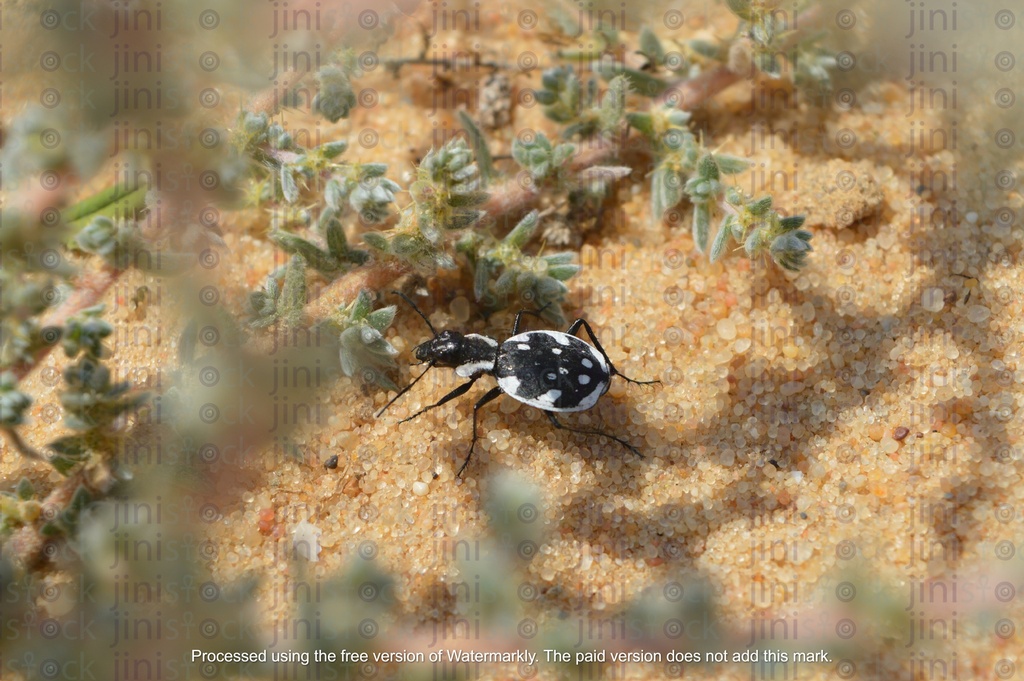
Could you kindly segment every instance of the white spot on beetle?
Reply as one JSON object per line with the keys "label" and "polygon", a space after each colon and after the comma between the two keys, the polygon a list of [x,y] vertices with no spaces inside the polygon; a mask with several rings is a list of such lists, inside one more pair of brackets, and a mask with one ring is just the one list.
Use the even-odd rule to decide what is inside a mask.
{"label": "white spot on beetle", "polygon": [[494,361],[482,360],[475,362],[469,362],[458,366],[455,370],[456,375],[464,378],[468,378],[474,375],[482,372],[493,371],[494,367]]}
{"label": "white spot on beetle", "polygon": [[521,350],[529,351],[531,349],[530,345],[529,345],[525,343],[519,343],[517,346],[518,349]]}
{"label": "white spot on beetle", "polygon": [[504,391],[509,395],[516,396],[519,394],[520,384],[520,380],[513,376],[506,376],[499,380],[499,384]]}
{"label": "white spot on beetle", "polygon": [[485,342],[490,346],[495,348],[499,345],[497,341],[489,337],[478,334],[467,334],[466,337],[468,339],[476,339],[481,340]]}
{"label": "white spot on beetle", "polygon": [[580,401],[572,411],[582,411],[590,408],[594,406],[607,389],[607,385],[604,381],[600,381],[596,385],[593,391],[582,399]]}
{"label": "white spot on beetle", "polygon": [[585,385],[589,384],[591,379],[590,376],[589,376],[585,374],[581,374],[578,378],[580,385]]}
{"label": "white spot on beetle", "polygon": [[581,362],[583,366],[587,368],[591,368],[593,367],[593,363],[588,359],[587,358],[583,358]]}
{"label": "white spot on beetle", "polygon": [[561,395],[563,391],[557,390],[551,390],[546,393],[538,397],[537,401],[543,404],[549,405],[553,405],[556,401]]}
{"label": "white spot on beetle", "polygon": [[552,373],[548,373],[546,376],[547,380],[552,381],[556,380],[556,374]]}

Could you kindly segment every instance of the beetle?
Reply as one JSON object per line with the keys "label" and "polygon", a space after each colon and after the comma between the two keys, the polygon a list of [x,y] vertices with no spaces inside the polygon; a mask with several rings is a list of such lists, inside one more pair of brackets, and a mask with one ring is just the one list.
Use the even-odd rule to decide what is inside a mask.
{"label": "beetle", "polygon": [[[521,310],[516,314],[511,336],[502,342],[481,334],[465,334],[450,330],[437,331],[426,316],[405,294],[396,291],[425,321],[434,336],[416,347],[414,353],[419,363],[427,363],[427,368],[376,413],[378,418],[431,369],[437,367],[454,369],[456,376],[469,380],[452,390],[435,403],[400,421],[404,423],[467,393],[479,378],[490,374],[498,383],[475,403],[473,411],[473,435],[469,453],[456,474],[459,478],[470,462],[477,439],[477,413],[480,408],[504,394],[543,411],[555,427],[577,433],[604,436],[618,443],[642,459],[640,451],[623,439],[604,431],[572,428],[563,424],[554,414],[583,411],[591,408],[610,387],[611,377],[618,376],[637,385],[649,385],[660,381],[640,381],[627,377],[616,369],[587,321],[582,318],[576,319],[565,332],[546,330],[519,332],[522,317],[527,314],[540,317],[538,312]],[[575,335],[582,327],[592,343],[587,342]]]}

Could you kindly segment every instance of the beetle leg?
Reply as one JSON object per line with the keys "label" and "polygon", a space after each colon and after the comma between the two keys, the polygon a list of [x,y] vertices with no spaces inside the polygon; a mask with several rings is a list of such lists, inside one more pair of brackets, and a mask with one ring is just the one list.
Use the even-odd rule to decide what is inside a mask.
{"label": "beetle leg", "polygon": [[572,428],[563,424],[555,417],[554,412],[546,412],[549,419],[554,426],[559,429],[564,429],[576,433],[603,436],[607,437],[619,443],[640,458],[644,458],[638,449],[622,439],[603,431],[593,430],[589,430]]}
{"label": "beetle leg", "polygon": [[504,392],[498,385],[489,391],[481,398],[477,402],[474,407],[472,423],[473,435],[470,448],[466,458],[462,465],[456,473],[456,477],[460,477],[470,461],[472,453],[478,438],[477,433],[477,413],[480,408],[500,396]]}
{"label": "beetle leg", "polygon": [[538,310],[535,311],[531,310],[521,309],[516,315],[511,336],[518,335],[518,331],[522,315],[527,314],[537,317],[539,319],[543,320],[542,312],[553,303],[549,302]]}
{"label": "beetle leg", "polygon": [[584,318],[579,318],[572,323],[566,332],[571,335],[575,335],[581,326],[585,329],[594,347],[601,353],[608,365],[611,374],[621,376],[623,379],[635,384],[646,385],[660,382],[659,380],[641,381],[633,379],[621,373],[615,368],[606,352],[600,343],[589,323]]}
{"label": "beetle leg", "polygon": [[409,384],[398,392],[395,397],[390,400],[386,405],[375,414],[375,418],[379,418],[389,407],[418,382],[433,366],[433,362],[431,362],[426,369]]}
{"label": "beetle leg", "polygon": [[403,423],[414,419],[425,412],[440,406],[466,393],[472,386],[479,377],[476,377],[464,384],[460,385],[440,399],[438,402],[422,409],[415,414],[398,422]]}

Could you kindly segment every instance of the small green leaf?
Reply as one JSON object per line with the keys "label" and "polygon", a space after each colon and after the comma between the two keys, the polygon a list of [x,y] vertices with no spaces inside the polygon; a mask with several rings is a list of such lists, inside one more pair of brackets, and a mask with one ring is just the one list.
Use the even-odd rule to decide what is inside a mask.
{"label": "small green leaf", "polygon": [[391,252],[398,256],[407,258],[423,251],[424,246],[421,240],[413,235],[403,234],[396,234],[391,241]]}
{"label": "small green leaf", "polygon": [[665,91],[668,87],[668,82],[661,78],[652,75],[646,72],[629,68],[617,62],[610,62],[602,61],[598,68],[599,74],[605,79],[611,81],[616,78],[624,78],[628,84],[630,90],[647,97],[656,97]]}
{"label": "small green leaf", "polygon": [[575,254],[568,252],[560,252],[543,256],[543,258],[548,265],[551,266],[571,264],[575,257]]}
{"label": "small green leaf", "polygon": [[325,210],[321,217],[320,223],[330,255],[337,259],[342,259],[348,254],[349,248],[342,224],[334,215],[333,211],[329,211]]}
{"label": "small green leaf", "polygon": [[568,265],[560,265],[549,267],[547,271],[548,275],[554,279],[561,281],[565,281],[576,275],[581,269],[580,265],[570,264]]}
{"label": "small green leaf", "polygon": [[716,262],[721,256],[724,251],[726,245],[731,234],[731,230],[727,224],[723,223],[719,228],[709,254],[709,258],[711,262]]}
{"label": "small green leaf", "polygon": [[544,106],[549,106],[553,104],[557,101],[557,95],[553,92],[545,90],[537,90],[535,93],[535,98],[538,103]]}
{"label": "small green leaf", "polygon": [[626,112],[626,119],[628,124],[649,139],[654,137],[653,119],[652,114],[645,112]]}
{"label": "small green leaf", "polygon": [[698,162],[697,175],[701,178],[707,180],[718,180],[720,176],[719,168],[715,158],[711,153],[705,153]]}
{"label": "small green leaf", "polygon": [[457,270],[457,264],[450,254],[440,251],[436,251],[432,256],[436,265],[440,268],[446,270]]}
{"label": "small green leaf", "polygon": [[619,75],[609,81],[608,88],[601,102],[600,109],[600,131],[605,132],[614,131],[624,119],[625,114],[626,98],[631,88],[631,82],[625,76]]}
{"label": "small green leaf", "polygon": [[749,21],[752,17],[752,4],[751,0],[727,0],[726,4],[730,10],[740,18]]}
{"label": "small green leaf", "polygon": [[477,301],[482,301],[488,291],[488,285],[493,270],[488,260],[482,259],[477,262],[474,274],[474,296]]}
{"label": "small green leaf", "polygon": [[345,152],[348,147],[348,142],[344,140],[335,140],[321,145],[318,149],[325,159],[333,159]]}
{"label": "small green leaf", "polygon": [[304,310],[307,300],[307,291],[305,275],[306,263],[301,255],[294,255],[287,266],[280,300],[278,302],[279,317],[289,327],[295,328],[301,325]]}
{"label": "small green leaf", "polygon": [[481,177],[485,186],[496,176],[492,158],[488,148],[486,139],[470,116],[464,110],[459,110],[457,114],[461,124],[469,136]]}
{"label": "small green leaf", "polygon": [[75,522],[83,509],[87,507],[92,500],[92,495],[84,485],[80,485],[75,491],[64,513],[65,519],[69,522]]}
{"label": "small green leaf", "polygon": [[733,239],[739,242],[744,242],[744,235],[745,231],[744,227],[740,221],[735,219],[727,220],[726,224],[729,226]]}
{"label": "small green leaf", "polygon": [[722,50],[718,44],[710,41],[699,39],[686,40],[686,45],[696,54],[706,58],[718,61],[724,61],[723,57]]}
{"label": "small green leaf", "polygon": [[485,202],[489,196],[487,192],[481,191],[470,191],[468,192],[452,195],[447,202],[450,207],[457,208],[471,207],[479,205]]}
{"label": "small green leaf", "polygon": [[640,51],[654,63],[659,65],[663,62],[665,54],[661,42],[653,31],[645,25],[641,30],[639,38]]}
{"label": "small green leaf", "polygon": [[327,252],[307,240],[290,233],[281,231],[274,231],[269,236],[272,242],[276,244],[291,255],[300,256],[312,267],[326,276],[330,276],[339,270],[339,262]]}
{"label": "small green leaf", "polygon": [[5,371],[4,375],[12,378],[12,387],[0,389],[0,427],[8,428],[20,425],[24,422],[24,412],[31,405],[32,399],[26,394],[13,388],[13,374]]}
{"label": "small green leaf", "polygon": [[391,305],[374,311],[367,316],[367,322],[378,331],[382,332],[392,324],[396,314],[397,306]]}
{"label": "small green leaf", "polygon": [[797,229],[803,225],[806,219],[806,217],[802,215],[794,215],[796,216],[791,216],[780,218],[780,226],[784,232],[788,232]]}
{"label": "small green leaf", "polygon": [[494,289],[497,294],[501,296],[506,296],[514,290],[516,283],[516,273],[510,270],[505,270],[498,278],[494,285]]}
{"label": "small green leaf", "polygon": [[809,243],[812,234],[803,230],[799,230],[781,235],[774,239],[770,247],[770,253],[773,260],[787,270],[798,271],[805,263],[807,255],[812,249]]}
{"label": "small green leaf", "polygon": [[282,165],[280,169],[280,178],[282,193],[285,199],[289,203],[295,203],[299,195],[299,190],[292,171],[291,167],[287,165]]}
{"label": "small green leaf", "polygon": [[748,235],[744,243],[744,249],[748,255],[748,257],[754,257],[760,252],[763,245],[764,237],[764,230],[760,229],[753,229]]}
{"label": "small green leaf", "polygon": [[465,212],[453,213],[446,224],[444,225],[445,229],[454,231],[464,229],[469,227],[481,219],[486,214],[481,211],[467,211]]}
{"label": "small green leaf", "polygon": [[388,239],[382,233],[376,232],[367,232],[362,235],[365,243],[372,248],[386,253],[390,251]]}
{"label": "small green leaf", "polygon": [[652,172],[651,188],[652,212],[657,219],[661,219],[665,213],[679,204],[683,197],[683,185],[677,172],[666,163],[662,163]]}
{"label": "small green leaf", "polygon": [[710,205],[705,202],[701,202],[694,205],[693,231],[693,237],[697,247],[702,253],[707,252],[710,224]]}
{"label": "small green leaf", "polygon": [[532,210],[513,228],[503,240],[504,243],[521,249],[529,240],[532,236],[537,226],[539,219],[539,214],[537,210]]}
{"label": "small green leaf", "polygon": [[66,476],[80,464],[89,457],[89,448],[87,444],[86,436],[75,435],[61,438],[46,445],[58,454],[50,459],[51,465],[62,475]]}
{"label": "small green leaf", "polygon": [[749,166],[749,162],[743,158],[730,155],[715,154],[715,160],[720,173],[729,175],[739,173],[745,171]]}
{"label": "small green leaf", "polygon": [[336,122],[342,118],[347,118],[351,110],[357,103],[357,98],[346,73],[336,66],[327,66],[318,71],[319,91],[313,100],[313,108],[331,122]]}
{"label": "small green leaf", "polygon": [[64,456],[58,455],[57,456],[50,458],[50,464],[53,468],[57,472],[66,477],[83,462]]}
{"label": "small green leaf", "polygon": [[32,483],[26,477],[22,477],[15,488],[15,493],[18,498],[22,500],[28,500],[32,498],[34,494],[34,489]]}
{"label": "small green leaf", "polygon": [[772,197],[769,195],[748,204],[747,209],[752,215],[759,217],[763,217],[770,211],[772,204]]}
{"label": "small green leaf", "polygon": [[359,376],[363,381],[375,383],[389,389],[398,389],[383,371],[397,366],[393,358],[398,352],[383,336],[383,332],[393,320],[396,308],[392,305],[372,312],[373,299],[369,291],[361,290],[355,301],[346,308],[342,308],[335,318],[341,330],[339,337],[339,358],[341,369],[346,376],[352,377]]}
{"label": "small green leaf", "polygon": [[562,167],[573,155],[577,147],[573,144],[567,143],[563,143],[556,146],[552,155],[552,163],[558,168]]}
{"label": "small green leaf", "polygon": [[324,200],[327,205],[335,211],[339,211],[345,202],[347,193],[338,178],[332,177],[326,184],[324,192]]}
{"label": "small green leaf", "polygon": [[359,166],[361,180],[377,178],[382,177],[386,174],[388,166],[384,163],[364,163]]}

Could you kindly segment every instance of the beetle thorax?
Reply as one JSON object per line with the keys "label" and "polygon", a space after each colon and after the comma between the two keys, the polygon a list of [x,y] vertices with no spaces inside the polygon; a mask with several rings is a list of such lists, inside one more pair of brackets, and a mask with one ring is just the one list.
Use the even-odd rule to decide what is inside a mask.
{"label": "beetle thorax", "polygon": [[453,331],[445,330],[416,348],[415,355],[419,361],[432,363],[435,367],[454,368],[458,375],[465,377],[493,371],[498,343],[489,337],[476,334],[463,334]]}

